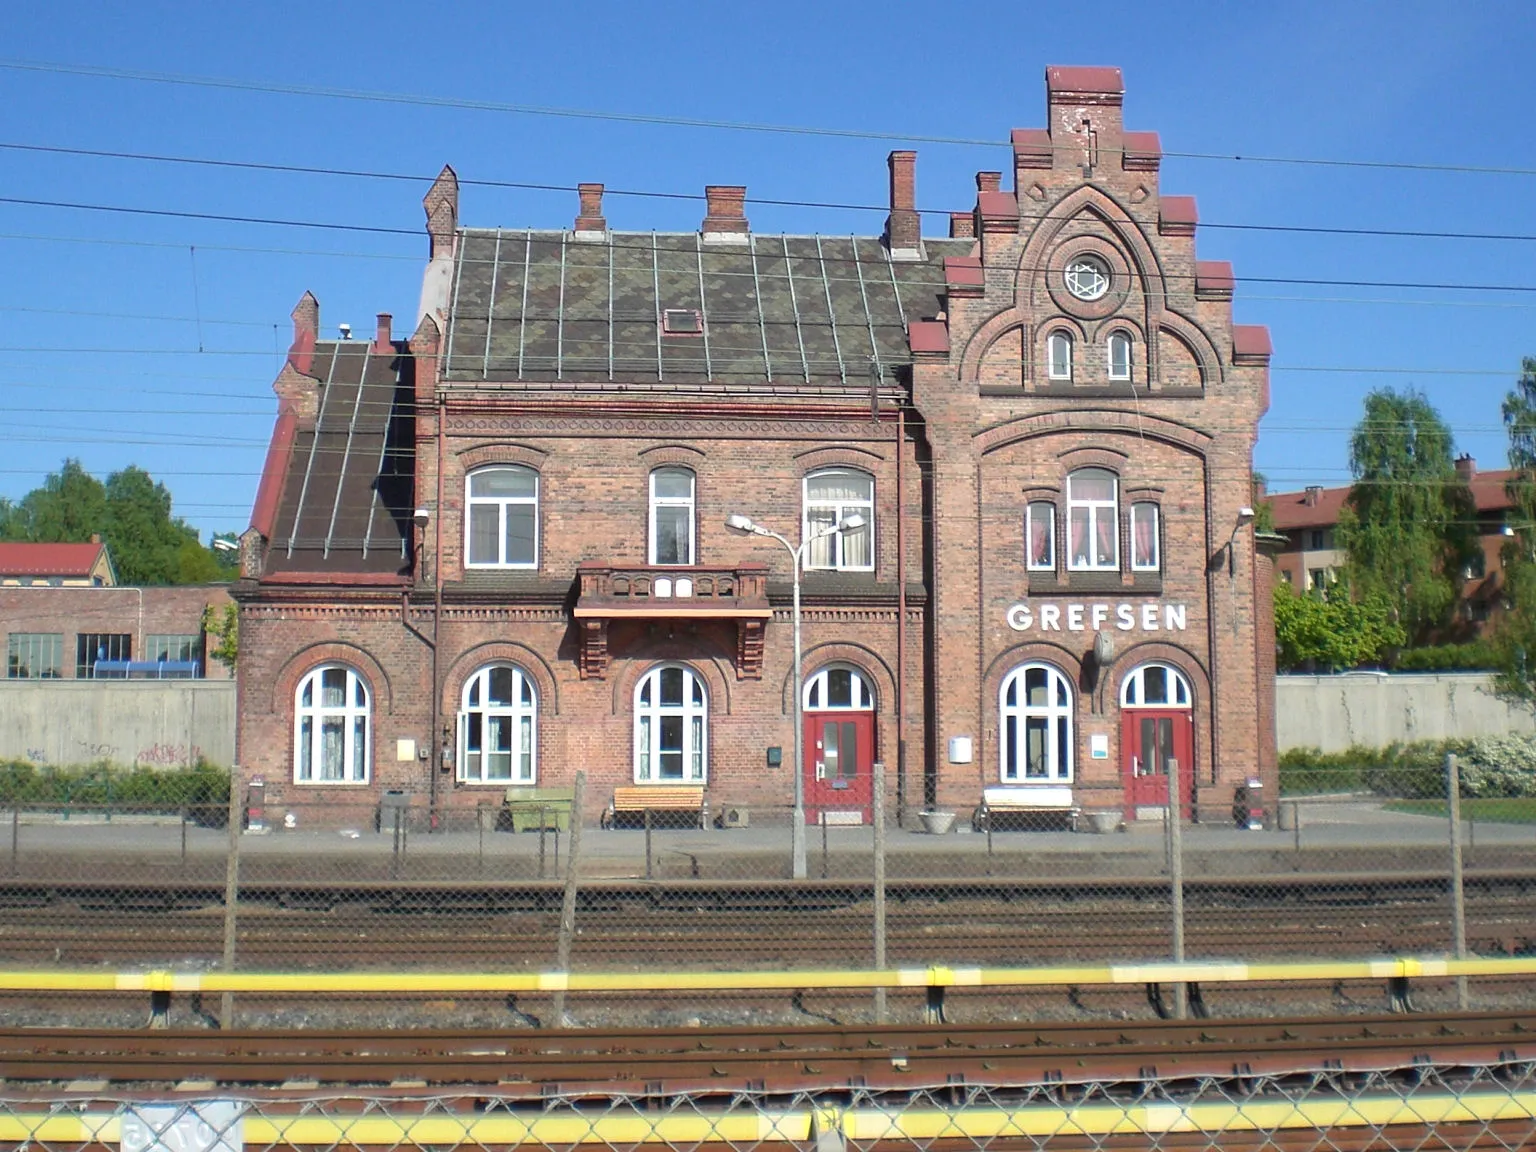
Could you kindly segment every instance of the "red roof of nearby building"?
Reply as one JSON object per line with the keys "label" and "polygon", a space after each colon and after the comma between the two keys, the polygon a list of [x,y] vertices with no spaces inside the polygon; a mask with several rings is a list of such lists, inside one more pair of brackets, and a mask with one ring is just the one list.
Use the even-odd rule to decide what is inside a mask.
{"label": "red roof of nearby building", "polygon": [[[1272,509],[1276,531],[1284,532],[1298,529],[1331,527],[1336,524],[1345,501],[1351,490],[1350,485],[1272,494],[1265,499]],[[1475,506],[1478,512],[1496,512],[1512,506],[1505,487],[1515,474],[1512,470],[1476,471],[1474,466],[1469,484]]]}
{"label": "red roof of nearby building", "polygon": [[43,576],[84,577],[90,575],[105,548],[102,542],[78,543],[43,543],[11,542],[0,544],[0,576]]}

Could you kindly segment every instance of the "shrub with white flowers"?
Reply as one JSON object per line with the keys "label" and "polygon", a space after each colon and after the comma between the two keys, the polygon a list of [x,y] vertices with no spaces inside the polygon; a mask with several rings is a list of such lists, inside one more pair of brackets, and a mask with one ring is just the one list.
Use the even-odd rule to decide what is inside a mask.
{"label": "shrub with white flowers", "polygon": [[1518,735],[1504,735],[1477,739],[1471,745],[1459,766],[1461,790],[1465,796],[1507,798],[1536,796],[1536,736]]}

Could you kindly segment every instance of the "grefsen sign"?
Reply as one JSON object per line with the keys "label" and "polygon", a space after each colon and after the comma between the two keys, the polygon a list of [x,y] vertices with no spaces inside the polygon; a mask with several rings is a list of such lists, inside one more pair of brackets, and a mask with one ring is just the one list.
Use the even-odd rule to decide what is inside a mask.
{"label": "grefsen sign", "polygon": [[1005,620],[1010,629],[1022,632],[1036,629],[1043,631],[1098,632],[1111,626],[1120,631],[1184,631],[1187,627],[1187,605],[1180,603],[1148,602],[1138,604],[1095,602],[1037,603],[1018,602],[1006,609]]}

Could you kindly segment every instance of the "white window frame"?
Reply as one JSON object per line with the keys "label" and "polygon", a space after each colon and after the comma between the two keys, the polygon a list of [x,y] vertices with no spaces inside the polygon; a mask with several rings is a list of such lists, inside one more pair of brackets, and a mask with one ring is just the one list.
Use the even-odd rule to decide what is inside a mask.
{"label": "white window frame", "polygon": [[[1136,501],[1130,505],[1129,539],[1129,550],[1132,571],[1149,572],[1161,571],[1161,539],[1160,506],[1154,501]],[[1150,562],[1137,561],[1137,546],[1139,522],[1147,517],[1151,518],[1152,557]]]}
{"label": "white window frame", "polygon": [[[1052,501],[1033,500],[1027,504],[1025,522],[1025,554],[1027,570],[1052,572],[1056,570],[1057,505]],[[1035,522],[1042,516],[1047,517],[1049,548],[1049,559],[1044,562],[1036,562],[1033,546]]]}
{"label": "white window frame", "polygon": [[[1154,661],[1138,666],[1130,671],[1123,681],[1120,696],[1120,704],[1123,709],[1193,710],[1193,690],[1187,677],[1178,668],[1164,662]],[[1147,669],[1163,669],[1167,675],[1174,699],[1164,703],[1145,703],[1144,677]]]}
{"label": "white window frame", "polygon": [[[536,682],[522,668],[507,662],[498,662],[480,667],[466,680],[461,693],[461,704],[457,719],[458,736],[457,779],[463,784],[501,786],[531,785],[537,782],[537,736],[538,691]],[[509,776],[488,775],[489,753],[485,746],[493,721],[511,725],[514,738],[510,753]],[[491,675],[496,670],[508,670],[512,676],[511,704],[489,703]],[[480,715],[479,769],[471,773],[470,731],[472,713]],[[470,704],[478,687],[479,703]]]}
{"label": "white window frame", "polygon": [[[1107,469],[1094,467],[1077,469],[1067,476],[1067,549],[1068,567],[1070,571],[1119,571],[1119,542],[1120,528],[1118,515],[1119,477]],[[1114,494],[1108,501],[1074,497],[1074,481],[1090,472],[1110,477]],[[1079,561],[1073,553],[1072,542],[1073,512],[1080,508],[1087,510],[1087,536],[1088,548],[1086,561]],[[1111,526],[1112,551],[1107,557],[1099,553],[1100,526],[1106,519]]]}
{"label": "white window frame", "polygon": [[[848,664],[833,664],[822,668],[806,681],[803,687],[802,707],[807,711],[868,712],[874,709],[874,693],[867,678],[857,669]],[[829,704],[829,677],[832,672],[846,672],[851,676],[850,691],[853,704]]]}
{"label": "white window frame", "polygon": [[1072,296],[1086,302],[1098,301],[1107,294],[1113,282],[1113,274],[1108,264],[1099,256],[1089,253],[1084,253],[1072,258],[1063,269],[1063,282]]}
{"label": "white window frame", "polygon": [[[1070,680],[1058,667],[1042,662],[1031,662],[1013,669],[1004,679],[999,690],[999,779],[1005,785],[1046,786],[1070,783],[1074,780],[1075,696]],[[1028,734],[1030,720],[1045,720],[1047,771],[1045,775],[1029,775]],[[1027,675],[1032,671],[1043,671],[1046,677],[1047,705],[1031,705],[1026,702]],[[1014,703],[1008,703],[1010,687],[1015,691]],[[1010,752],[1013,760],[1010,771]]]}
{"label": "white window frame", "polygon": [[[708,688],[702,677],[689,666],[674,663],[657,665],[648,671],[636,684],[633,696],[634,730],[633,777],[635,784],[706,784],[708,774]],[[663,777],[660,773],[662,751],[662,720],[671,717],[681,718],[681,775]],[[682,705],[664,705],[659,702],[663,673],[678,669],[683,675]],[[650,703],[641,703],[650,686]]]}
{"label": "white window frame", "polygon": [[[294,700],[294,783],[305,786],[362,786],[370,783],[372,758],[371,690],[366,679],[353,667],[340,663],[327,663],[310,670],[296,686]],[[341,777],[325,778],[313,775],[317,766],[323,769],[323,722],[330,717],[340,718],[343,726]],[[340,707],[324,705],[322,695],[324,674],[330,671],[345,672],[343,703]],[[306,741],[310,747],[309,776],[304,775],[304,753]],[[361,720],[362,746],[360,757],[357,750],[358,720]],[[311,690],[311,705],[303,704],[306,687]],[[304,729],[306,719],[310,722],[307,742]],[[359,689],[363,703],[358,704]]]}
{"label": "white window frame", "polygon": [[[470,568],[537,569],[539,561],[539,555],[542,478],[536,469],[520,464],[495,464],[477,468],[467,474],[465,480],[464,550],[465,567]],[[506,553],[507,509],[513,505],[533,507],[533,555],[529,561],[508,561]],[[531,497],[515,496],[472,496],[475,477],[498,471],[516,472],[532,476],[534,484],[534,493]],[[497,557],[494,561],[474,560],[472,549],[472,525],[474,508],[488,506],[497,508]]]}
{"label": "white window frame", "polygon": [[[697,561],[696,536],[696,511],[697,477],[693,470],[684,466],[667,465],[653,469],[648,478],[649,503],[648,514],[648,565],[685,567],[694,565]],[[685,508],[687,512],[687,537],[688,555],[684,561],[661,561],[657,559],[657,511],[662,508]],[[687,497],[657,496],[657,478],[663,474],[687,475],[689,482],[689,493]]]}
{"label": "white window frame", "polygon": [[[814,542],[806,549],[805,570],[852,571],[873,572],[875,567],[874,509],[875,479],[871,473],[853,467],[827,467],[810,472],[802,479],[802,540],[809,541],[813,532],[824,532],[827,527],[840,524],[852,514],[863,516],[865,527],[847,532],[831,531]],[[831,475],[856,477],[868,484],[868,499],[812,500],[810,494],[812,479]],[[843,536],[868,532],[868,564],[853,564],[845,561],[846,543]],[[813,510],[831,513],[831,525],[811,523]],[[818,562],[818,556],[824,549],[830,556],[832,563]]]}
{"label": "white window frame", "polygon": [[[1117,330],[1110,334],[1106,343],[1106,350],[1108,370],[1108,379],[1116,381],[1126,381],[1132,379],[1134,366],[1133,361],[1133,343],[1129,334],[1122,330]],[[1124,349],[1123,364],[1117,364],[1116,346]]]}
{"label": "white window frame", "polygon": [[[1070,332],[1058,329],[1050,333],[1046,341],[1048,379],[1072,381],[1074,365],[1074,341]],[[1058,347],[1064,349],[1064,355],[1058,356]]]}

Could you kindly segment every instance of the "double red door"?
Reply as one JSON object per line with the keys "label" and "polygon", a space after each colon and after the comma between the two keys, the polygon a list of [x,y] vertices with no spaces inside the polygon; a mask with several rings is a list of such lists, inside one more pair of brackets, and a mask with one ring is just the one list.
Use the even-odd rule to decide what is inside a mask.
{"label": "double red door", "polygon": [[1179,775],[1181,806],[1185,820],[1191,817],[1194,780],[1192,714],[1186,710],[1128,709],[1122,712],[1121,744],[1125,778],[1125,816],[1134,819],[1140,808],[1166,808],[1169,801],[1169,776],[1176,764]]}
{"label": "double red door", "polygon": [[808,823],[865,823],[870,817],[874,747],[873,712],[842,712],[806,713],[804,717],[805,765],[804,792]]}

